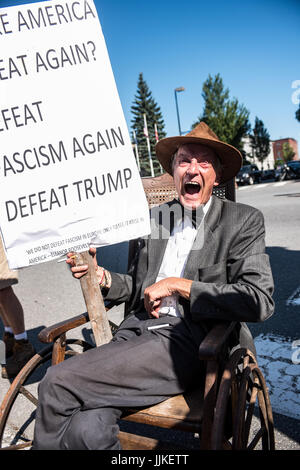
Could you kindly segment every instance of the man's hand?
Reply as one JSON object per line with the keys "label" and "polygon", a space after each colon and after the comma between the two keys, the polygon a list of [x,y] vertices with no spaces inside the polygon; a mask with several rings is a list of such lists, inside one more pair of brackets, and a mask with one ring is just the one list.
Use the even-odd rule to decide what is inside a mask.
{"label": "man's hand", "polygon": [[[92,256],[92,260],[95,268],[96,277],[98,281],[100,288],[110,288],[112,281],[110,272],[102,267],[98,266],[97,262],[96,253],[96,248],[91,247],[89,250],[90,255]],[[86,264],[81,265],[77,265],[76,261],[77,255],[72,252],[67,253],[67,258],[66,262],[70,267],[73,277],[79,279],[86,275],[88,271],[88,265]]]}
{"label": "man's hand", "polygon": [[[72,274],[74,278],[79,279],[83,276],[88,272],[88,265],[84,264],[85,265],[76,266],[76,253],[70,252],[71,253],[67,253],[67,258],[66,262],[70,267]],[[93,261],[95,266],[96,272],[98,268],[96,256],[96,248],[92,248],[89,248],[89,252],[93,258]]]}
{"label": "man's hand", "polygon": [[173,277],[169,277],[161,280],[150,286],[145,289],[144,294],[144,302],[145,308],[150,316],[157,318],[159,318],[159,311],[162,298],[177,294],[187,299],[191,298],[190,297],[190,293],[191,287],[193,281],[186,279]]}

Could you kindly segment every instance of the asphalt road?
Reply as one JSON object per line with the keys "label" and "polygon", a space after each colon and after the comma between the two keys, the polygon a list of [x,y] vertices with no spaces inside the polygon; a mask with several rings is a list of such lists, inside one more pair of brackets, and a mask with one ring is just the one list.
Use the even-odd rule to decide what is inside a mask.
{"label": "asphalt road", "polygon": [[[271,262],[275,284],[274,298],[276,303],[276,311],[273,317],[264,323],[250,326],[256,341],[259,355],[259,361],[269,384],[273,397],[272,403],[275,419],[277,449],[300,449],[299,422],[300,418],[299,397],[299,364],[293,364],[293,358],[300,359],[300,352],[297,356],[298,349],[293,347],[300,338],[300,303],[297,304],[298,288],[300,298],[300,243],[299,239],[300,217],[300,181],[277,183],[271,181],[258,185],[242,187],[237,190],[237,201],[259,208],[264,214],[266,226],[266,243]],[[86,310],[79,282],[73,279],[65,263],[53,261],[28,268],[19,271],[19,283],[14,289],[23,305],[29,337],[39,351],[43,346],[37,339],[38,332],[44,327],[81,313]],[[91,337],[91,329],[84,327],[75,330],[71,337]],[[0,401],[3,398],[9,386],[9,382],[0,378]],[[21,403],[15,417],[15,424],[22,423],[24,405]],[[33,383],[31,387],[36,388],[37,383]],[[0,326],[0,333],[2,336],[2,326]]]}
{"label": "asphalt road", "polygon": [[265,323],[252,327],[253,333],[267,332],[285,336],[295,340],[300,339],[300,305],[287,305],[288,299],[292,297],[300,286],[300,181],[293,181],[275,182],[271,181],[266,183],[250,186],[243,186],[238,189],[236,195],[237,201],[254,206],[262,211],[265,219],[266,233],[266,248],[270,258],[275,286],[274,296],[276,307],[274,316]]}

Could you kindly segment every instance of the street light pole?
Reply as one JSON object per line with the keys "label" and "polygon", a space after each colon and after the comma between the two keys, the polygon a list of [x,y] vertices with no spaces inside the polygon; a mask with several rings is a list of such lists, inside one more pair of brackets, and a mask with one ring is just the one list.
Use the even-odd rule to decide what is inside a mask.
{"label": "street light pole", "polygon": [[179,132],[180,137],[181,135],[181,130],[179,114],[178,103],[177,96],[177,92],[181,92],[186,90],[185,89],[184,87],[178,87],[174,89],[175,98],[176,108],[178,124]]}

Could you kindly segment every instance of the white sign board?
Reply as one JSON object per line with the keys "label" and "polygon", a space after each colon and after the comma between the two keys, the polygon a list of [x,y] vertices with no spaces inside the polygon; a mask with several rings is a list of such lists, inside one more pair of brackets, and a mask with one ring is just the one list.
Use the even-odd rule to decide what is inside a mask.
{"label": "white sign board", "polygon": [[147,204],[115,83],[104,39],[93,0],[69,0],[61,2],[53,0],[44,2],[0,9],[0,221],[2,236],[10,267],[16,268],[52,260],[70,251],[86,251],[91,243],[98,246],[116,243],[148,234],[150,230]]}

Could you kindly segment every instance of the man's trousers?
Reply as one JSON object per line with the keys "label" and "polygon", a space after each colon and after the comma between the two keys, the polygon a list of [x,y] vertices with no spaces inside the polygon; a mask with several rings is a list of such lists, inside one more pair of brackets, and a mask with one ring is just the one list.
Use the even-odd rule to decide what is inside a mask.
{"label": "man's trousers", "polygon": [[[200,384],[203,377],[203,370],[198,358],[198,349],[199,345],[190,333],[184,319],[167,316],[156,319],[145,319],[145,314],[131,316],[125,319],[110,343],[90,350],[49,368],[39,387],[39,400],[36,418],[33,449],[121,449],[118,437],[119,428],[117,422],[124,408],[145,407],[155,404]],[[147,329],[154,326],[163,326],[157,329]]]}

